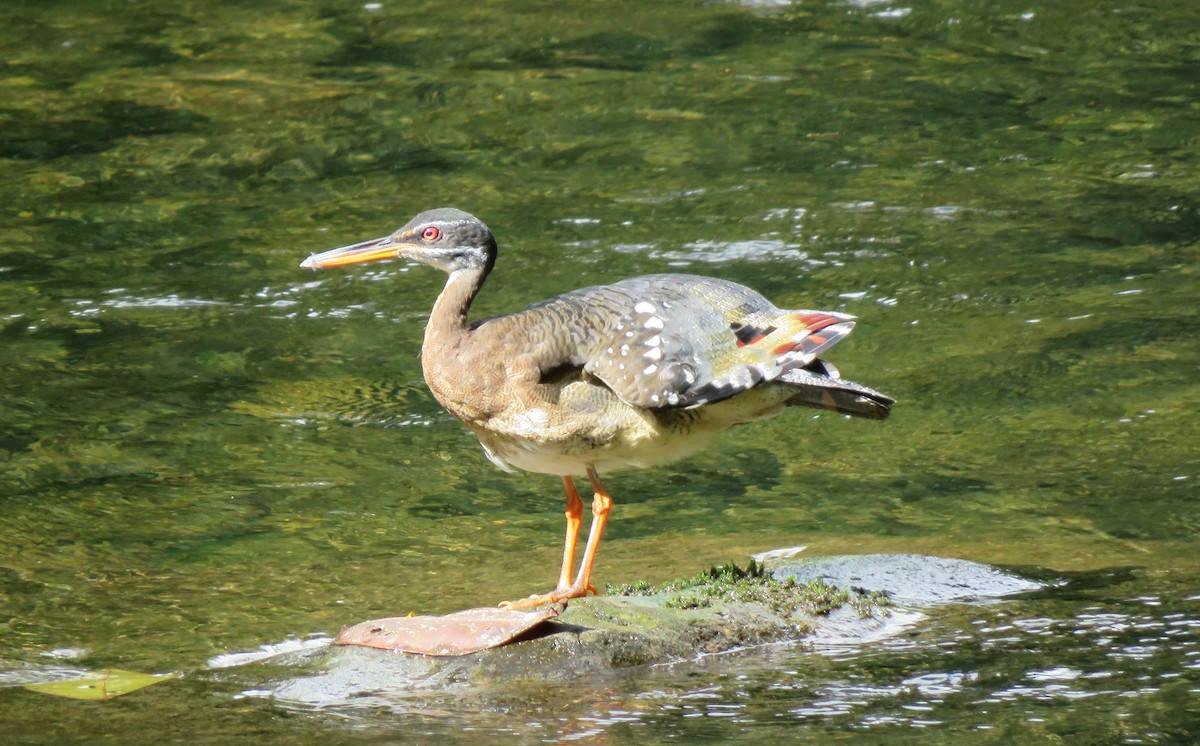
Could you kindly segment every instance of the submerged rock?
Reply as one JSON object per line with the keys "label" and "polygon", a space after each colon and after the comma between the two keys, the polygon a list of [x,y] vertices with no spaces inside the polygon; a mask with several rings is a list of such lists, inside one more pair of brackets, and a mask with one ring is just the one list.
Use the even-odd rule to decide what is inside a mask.
{"label": "submerged rock", "polygon": [[775,577],[794,577],[798,580],[818,580],[838,586],[861,589],[868,592],[885,592],[893,603],[909,606],[926,607],[953,602],[982,602],[1042,588],[1042,584],[984,564],[958,559],[909,554],[873,554],[825,557],[807,561],[788,562],[771,569]]}
{"label": "submerged rock", "polygon": [[388,706],[424,692],[444,695],[453,691],[494,689],[521,682],[553,682],[615,672],[637,666],[691,660],[702,655],[810,639],[816,644],[864,642],[895,634],[924,617],[917,608],[955,601],[989,599],[1040,588],[1039,584],[979,563],[913,555],[871,555],[824,558],[807,562],[789,561],[767,572],[753,561],[746,570],[729,565],[654,588],[644,583],[610,590],[609,594],[572,602],[564,614],[541,625],[530,637],[509,645],[455,657],[406,654],[361,647],[327,646],[289,653],[270,662],[307,671],[268,688],[272,697],[306,707],[371,702]]}

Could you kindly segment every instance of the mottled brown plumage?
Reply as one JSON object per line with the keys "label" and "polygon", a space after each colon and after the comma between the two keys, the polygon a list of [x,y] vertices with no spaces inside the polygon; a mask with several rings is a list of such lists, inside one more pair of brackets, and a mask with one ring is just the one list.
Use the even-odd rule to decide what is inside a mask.
{"label": "mottled brown plumage", "polygon": [[[385,258],[408,258],[443,270],[450,276],[430,315],[422,348],[423,373],[437,400],[476,434],[489,458],[503,468],[559,475],[567,494],[567,536],[557,589],[504,605],[514,608],[586,596],[595,555],[612,502],[596,474],[611,469],[648,466],[681,458],[703,447],[717,431],[774,415],[791,405],[811,406],[881,420],[894,402],[890,397],[840,378],[835,368],[817,357],[852,331],[854,317],[834,312],[779,309],[750,288],[721,279],[679,274],[650,275],[568,292],[517,312],[470,323],[467,311],[496,260],[496,239],[482,222],[461,210],[442,208],[419,214],[392,235],[310,256],[301,266],[315,269]],[[587,473],[595,491],[592,525],[578,575],[570,577],[583,506],[571,476]]]}

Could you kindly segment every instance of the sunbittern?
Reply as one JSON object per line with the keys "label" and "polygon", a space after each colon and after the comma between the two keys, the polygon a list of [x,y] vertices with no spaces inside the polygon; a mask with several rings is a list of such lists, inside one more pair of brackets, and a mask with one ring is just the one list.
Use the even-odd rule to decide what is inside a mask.
{"label": "sunbittern", "polygon": [[[663,464],[692,454],[723,428],[771,417],[791,405],[805,405],[873,419],[885,418],[895,400],[879,392],[842,379],[833,366],[817,357],[852,331],[855,317],[837,312],[780,309],[748,287],[721,279],[681,274],[648,275],[571,291],[513,313],[469,322],[469,307],[495,263],[498,248],[492,232],[477,218],[458,209],[440,208],[421,213],[391,235],[309,256],[300,266],[315,269],[380,259],[405,258],[440,269],[450,275],[430,314],[421,351],[424,378],[437,400],[476,434],[488,458],[500,467],[561,476],[566,493],[566,538],[558,584],[553,591],[502,604],[513,609],[587,596],[595,556],[613,503],[597,474],[605,470]],[[585,472],[594,488],[591,526],[577,576],[570,577],[584,506],[572,477]]]}

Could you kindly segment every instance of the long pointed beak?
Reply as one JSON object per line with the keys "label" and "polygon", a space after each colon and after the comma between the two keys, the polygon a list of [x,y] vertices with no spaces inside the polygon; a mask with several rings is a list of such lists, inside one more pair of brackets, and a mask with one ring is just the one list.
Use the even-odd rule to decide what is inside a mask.
{"label": "long pointed beak", "polygon": [[390,259],[397,258],[403,250],[410,247],[406,244],[394,242],[391,235],[329,250],[308,256],[300,265],[301,268],[314,270],[346,265],[381,259]]}

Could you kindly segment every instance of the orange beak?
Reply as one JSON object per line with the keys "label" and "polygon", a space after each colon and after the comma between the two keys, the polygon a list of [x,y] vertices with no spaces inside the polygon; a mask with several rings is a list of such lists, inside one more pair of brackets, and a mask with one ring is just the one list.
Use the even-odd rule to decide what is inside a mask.
{"label": "orange beak", "polygon": [[391,236],[387,236],[333,249],[309,256],[300,264],[301,268],[316,270],[382,259],[391,259],[398,258],[404,250],[412,248],[411,245],[394,242]]}

